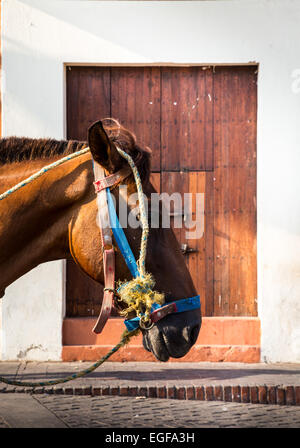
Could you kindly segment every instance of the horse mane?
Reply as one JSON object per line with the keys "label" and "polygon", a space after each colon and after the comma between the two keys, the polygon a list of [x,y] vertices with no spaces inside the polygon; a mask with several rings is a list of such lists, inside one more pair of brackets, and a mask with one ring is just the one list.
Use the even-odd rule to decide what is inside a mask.
{"label": "horse mane", "polygon": [[86,143],[73,140],[66,141],[62,140],[59,141],[54,139],[36,139],[24,137],[7,137],[0,139],[0,165],[10,164],[12,163],[28,161],[40,159],[48,159],[54,157],[67,155],[81,149],[86,146]]}
{"label": "horse mane", "polygon": [[[34,160],[54,158],[60,156],[62,157],[80,150],[86,147],[88,143],[83,141],[73,140],[58,140],[47,138],[36,139],[24,137],[17,137],[13,136],[0,139],[0,165]],[[124,127],[116,119],[107,118],[102,120],[103,126],[111,141],[116,144],[129,154],[131,155],[139,171],[142,181],[149,180],[150,172],[150,161],[151,151],[148,147],[144,149],[137,145],[136,136],[130,131]]]}

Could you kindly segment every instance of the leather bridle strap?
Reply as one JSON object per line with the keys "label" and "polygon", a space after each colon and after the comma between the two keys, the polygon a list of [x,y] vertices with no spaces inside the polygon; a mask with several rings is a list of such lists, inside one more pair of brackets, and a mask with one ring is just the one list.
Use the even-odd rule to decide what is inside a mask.
{"label": "leather bridle strap", "polygon": [[124,167],[115,173],[111,175],[105,177],[105,173],[104,170],[98,163],[94,162],[94,171],[95,179],[96,179],[94,183],[96,193],[100,193],[103,189],[108,188],[115,186],[120,182],[133,173],[128,165]]}
{"label": "leather bridle strap", "polygon": [[101,165],[94,161],[93,160],[93,165],[95,181],[94,184],[97,195],[97,206],[98,208],[97,221],[100,231],[102,244],[103,256],[104,282],[104,294],[100,312],[96,323],[93,330],[96,334],[101,333],[109,316],[110,316],[114,297],[115,279],[115,253],[113,245],[108,206],[107,199],[107,189],[118,184],[131,173],[130,167],[128,166],[109,176],[105,177],[105,171]]}

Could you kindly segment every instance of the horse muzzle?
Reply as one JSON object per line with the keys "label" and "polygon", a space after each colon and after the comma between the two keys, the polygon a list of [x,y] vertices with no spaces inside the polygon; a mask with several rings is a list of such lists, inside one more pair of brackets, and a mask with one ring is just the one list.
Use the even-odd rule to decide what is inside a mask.
{"label": "horse muzzle", "polygon": [[195,313],[191,316],[190,311],[181,315],[175,314],[170,314],[163,319],[159,320],[156,324],[153,324],[152,328],[147,331],[143,331],[143,344],[145,349],[153,353],[158,360],[163,362],[168,361],[169,357],[176,358],[180,358],[186,355],[190,349],[196,342],[201,326],[201,314]]}

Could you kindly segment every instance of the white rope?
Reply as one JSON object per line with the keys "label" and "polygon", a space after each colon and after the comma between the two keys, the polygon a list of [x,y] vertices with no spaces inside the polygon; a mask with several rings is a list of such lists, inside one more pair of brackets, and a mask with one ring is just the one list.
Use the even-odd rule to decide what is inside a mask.
{"label": "white rope", "polygon": [[149,232],[149,228],[146,210],[145,209],[145,200],[143,192],[142,185],[139,173],[135,165],[131,156],[121,149],[116,145],[116,147],[121,156],[126,159],[132,169],[136,184],[139,202],[140,214],[142,226],[142,234],[141,241],[140,254],[138,262],[138,267],[140,275],[143,277],[146,275],[145,263],[148,237]]}

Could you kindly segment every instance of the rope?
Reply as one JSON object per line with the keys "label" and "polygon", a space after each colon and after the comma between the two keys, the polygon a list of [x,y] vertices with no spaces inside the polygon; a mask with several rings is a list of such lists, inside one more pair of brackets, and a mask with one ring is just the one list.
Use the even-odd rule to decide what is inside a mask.
{"label": "rope", "polygon": [[58,384],[67,382],[84,376],[94,371],[98,367],[102,364],[108,359],[123,346],[129,342],[130,338],[138,334],[140,330],[139,328],[130,332],[125,330],[119,343],[114,347],[110,351],[94,364],[88,368],[76,373],[58,380],[52,380],[41,382],[26,382],[14,380],[10,380],[6,378],[0,376],[0,382],[2,382],[11,385],[27,387],[33,387],[31,388],[39,387],[52,386]]}
{"label": "rope", "polygon": [[121,156],[126,159],[132,169],[137,189],[140,212],[140,218],[142,225],[142,234],[141,239],[139,259],[137,262],[139,276],[128,282],[126,281],[118,284],[118,294],[123,302],[127,303],[127,308],[121,311],[120,314],[127,317],[133,310],[144,325],[149,326],[151,322],[150,316],[153,303],[162,304],[164,301],[164,296],[165,295],[153,290],[155,282],[151,274],[147,273],[145,268],[145,264],[149,231],[148,219],[145,207],[145,199],[142,187],[142,184],[139,173],[131,156],[117,146],[116,147]]}
{"label": "rope", "polygon": [[46,166],[31,176],[17,184],[13,187],[0,195],[0,201],[4,199],[16,191],[30,183],[34,180],[40,177],[47,172],[60,165],[64,163],[89,151],[89,147],[88,147],[81,150],[71,154],[53,163]]}
{"label": "rope", "polygon": [[142,185],[139,173],[135,165],[131,156],[117,146],[116,147],[121,156],[126,159],[130,166],[133,172],[134,177],[137,188],[138,197],[139,201],[140,214],[142,226],[142,234],[141,241],[140,254],[138,262],[138,266],[139,272],[142,277],[146,276],[145,263],[147,246],[147,242],[149,233],[149,229],[147,216],[145,206],[145,200],[143,192]]}

